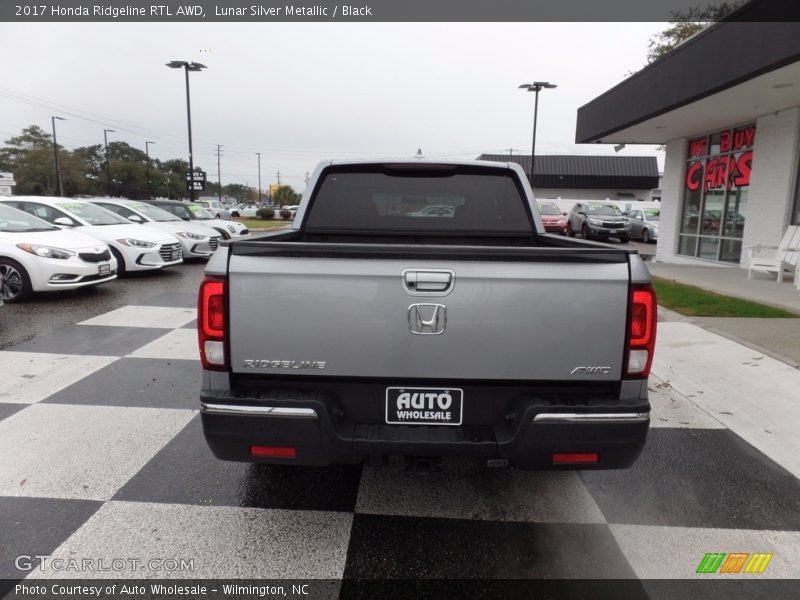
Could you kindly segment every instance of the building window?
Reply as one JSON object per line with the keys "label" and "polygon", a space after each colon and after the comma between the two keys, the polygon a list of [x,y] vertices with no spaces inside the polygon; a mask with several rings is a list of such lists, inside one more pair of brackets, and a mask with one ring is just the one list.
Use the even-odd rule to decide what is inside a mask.
{"label": "building window", "polygon": [[743,237],[756,127],[752,124],[738,128],[730,129],[689,140],[688,155],[678,247],[678,254],[718,261],[739,263]]}

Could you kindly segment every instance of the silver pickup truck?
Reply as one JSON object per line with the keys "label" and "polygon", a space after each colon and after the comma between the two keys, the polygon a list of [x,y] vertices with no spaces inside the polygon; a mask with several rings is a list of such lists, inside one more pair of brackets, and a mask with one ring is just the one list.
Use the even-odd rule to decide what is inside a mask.
{"label": "silver pickup truck", "polygon": [[224,243],[209,262],[199,294],[198,334],[203,371],[201,402],[203,429],[209,446],[219,459],[292,465],[325,465],[335,462],[379,462],[402,455],[413,468],[426,469],[446,455],[472,455],[492,466],[514,466],[521,469],[618,468],[630,466],[644,446],[649,424],[647,384],[656,336],[656,300],[647,269],[634,250],[546,234],[524,173],[516,164],[480,162],[413,162],[325,162],[317,168],[300,205],[292,230]]}

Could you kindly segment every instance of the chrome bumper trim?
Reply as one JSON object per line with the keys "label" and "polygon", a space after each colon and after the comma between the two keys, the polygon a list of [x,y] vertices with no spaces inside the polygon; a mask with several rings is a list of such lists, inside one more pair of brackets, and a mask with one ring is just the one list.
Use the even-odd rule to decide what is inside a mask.
{"label": "chrome bumper trim", "polygon": [[272,417],[282,417],[297,418],[318,419],[317,413],[314,409],[308,408],[277,407],[263,406],[224,405],[201,403],[201,412],[209,414]]}
{"label": "chrome bumper trim", "polygon": [[533,422],[564,422],[587,423],[612,423],[641,422],[649,420],[649,413],[544,413],[540,413],[534,417]]}

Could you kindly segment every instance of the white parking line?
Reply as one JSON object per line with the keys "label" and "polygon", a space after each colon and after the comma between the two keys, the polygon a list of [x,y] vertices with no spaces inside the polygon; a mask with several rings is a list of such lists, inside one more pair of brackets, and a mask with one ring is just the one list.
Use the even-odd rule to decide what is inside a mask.
{"label": "white parking line", "polygon": [[80,325],[97,325],[154,328],[166,328],[170,329],[181,327],[196,318],[196,310],[188,308],[178,308],[129,305],[78,323]]}

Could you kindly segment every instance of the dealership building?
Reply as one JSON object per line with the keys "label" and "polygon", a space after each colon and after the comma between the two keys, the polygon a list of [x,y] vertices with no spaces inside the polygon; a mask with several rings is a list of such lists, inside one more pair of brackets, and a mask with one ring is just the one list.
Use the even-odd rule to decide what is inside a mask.
{"label": "dealership building", "polygon": [[671,52],[580,108],[577,115],[576,142],[611,144],[664,144],[666,149],[661,192],[661,219],[656,259],[664,262],[747,266],[747,247],[760,244],[776,246],[789,225],[800,225],[800,23],[768,21],[778,8],[775,0],[754,0],[723,21],[707,27]]}

